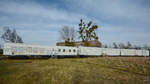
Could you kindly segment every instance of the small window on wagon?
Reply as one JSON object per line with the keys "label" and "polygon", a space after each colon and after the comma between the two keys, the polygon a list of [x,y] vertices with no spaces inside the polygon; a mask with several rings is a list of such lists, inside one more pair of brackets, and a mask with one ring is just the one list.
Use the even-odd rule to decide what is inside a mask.
{"label": "small window on wagon", "polygon": [[73,51],[74,52],[76,52],[75,48]]}
{"label": "small window on wagon", "polygon": [[65,49],[63,49],[63,52],[65,52]]}
{"label": "small window on wagon", "polygon": [[71,49],[69,49],[69,52],[71,52]]}
{"label": "small window on wagon", "polygon": [[59,52],[61,52],[61,49],[58,49]]}

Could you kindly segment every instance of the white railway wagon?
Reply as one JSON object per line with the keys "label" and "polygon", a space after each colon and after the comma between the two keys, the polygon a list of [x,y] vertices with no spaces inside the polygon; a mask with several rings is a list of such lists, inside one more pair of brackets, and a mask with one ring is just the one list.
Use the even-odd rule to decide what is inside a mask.
{"label": "white railway wagon", "polygon": [[63,56],[61,55],[66,56],[76,56],[77,54],[77,47],[71,47],[61,46],[57,46],[53,49],[56,49],[54,53],[56,54],[54,55],[56,55]]}
{"label": "white railway wagon", "polygon": [[70,57],[74,56],[72,57],[81,56],[100,56],[104,55],[111,56],[149,56],[149,52],[148,50],[144,50],[128,49],[121,49],[105,48],[89,47],[74,47],[58,46],[46,46],[34,45],[30,45],[15,43],[8,43],[4,44],[4,55],[11,56],[56,56],[63,57],[65,56]]}
{"label": "white railway wagon", "polygon": [[114,56],[120,56],[120,49],[116,49],[108,48],[102,48],[102,51],[103,55]]}
{"label": "white railway wagon", "polygon": [[79,47],[79,50],[77,50],[81,52],[78,52],[81,54],[79,55],[90,56],[100,56],[104,55],[115,56],[120,56],[120,49],[104,48],[90,47]]}
{"label": "white railway wagon", "polygon": [[135,55],[138,56],[143,56],[143,50],[135,50]]}
{"label": "white railway wagon", "polygon": [[121,56],[149,56],[149,51],[147,50],[143,50],[129,49],[121,49]]}
{"label": "white railway wagon", "polygon": [[78,54],[82,56],[98,56],[102,55],[102,48],[92,47],[79,47],[78,50],[79,51]]}
{"label": "white railway wagon", "polygon": [[17,43],[18,44],[12,43],[7,43],[5,44],[4,45],[4,55],[12,56],[16,56],[16,55],[20,56],[25,55],[32,55],[47,56],[56,55],[61,56],[65,56],[63,55],[68,56],[73,56],[77,55],[77,48],[75,47],[71,47],[55,46],[48,46],[32,45],[21,44]]}
{"label": "white railway wagon", "polygon": [[4,44],[4,55],[45,55],[49,53],[47,52],[45,51],[47,50],[52,50],[52,47],[50,48],[37,45],[33,45],[19,44],[8,43]]}
{"label": "white railway wagon", "polygon": [[149,56],[150,55],[148,50],[141,50],[142,54],[142,56]]}
{"label": "white railway wagon", "polygon": [[121,49],[121,56],[135,56],[136,55],[135,51],[137,50],[134,49]]}

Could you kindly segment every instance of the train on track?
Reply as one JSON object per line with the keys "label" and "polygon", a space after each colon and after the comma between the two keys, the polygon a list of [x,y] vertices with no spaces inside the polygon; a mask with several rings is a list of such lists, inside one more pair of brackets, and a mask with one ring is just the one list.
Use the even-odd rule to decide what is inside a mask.
{"label": "train on track", "polygon": [[35,56],[48,57],[81,57],[98,56],[149,56],[149,52],[148,50],[144,50],[140,49],[142,50],[132,49],[121,49],[105,48],[89,47],[78,46],[78,47],[59,46],[49,46],[33,45],[29,45],[21,43],[5,43],[4,46],[4,50],[3,54],[9,57],[18,56],[18,57],[25,56],[32,56],[37,57]]}

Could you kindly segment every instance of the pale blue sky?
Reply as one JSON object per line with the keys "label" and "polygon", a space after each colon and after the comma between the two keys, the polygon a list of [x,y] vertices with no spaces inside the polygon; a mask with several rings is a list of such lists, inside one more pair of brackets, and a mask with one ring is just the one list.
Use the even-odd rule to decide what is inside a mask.
{"label": "pale blue sky", "polygon": [[19,34],[23,39],[25,43],[30,44],[52,45],[56,45],[54,44],[58,41],[60,41],[58,32],[63,26],[67,25],[71,27],[74,27],[77,31],[78,29],[78,22],[79,24],[81,18],[86,22],[91,20],[95,24],[97,24],[100,28],[97,32],[101,42],[104,43],[110,44],[114,42],[120,43],[121,42],[125,43],[129,41],[134,44],[141,45],[146,44],[150,45],[150,38],[149,40],[150,34],[150,0],[0,0],[0,31],[4,26],[8,26],[11,28],[15,28]]}

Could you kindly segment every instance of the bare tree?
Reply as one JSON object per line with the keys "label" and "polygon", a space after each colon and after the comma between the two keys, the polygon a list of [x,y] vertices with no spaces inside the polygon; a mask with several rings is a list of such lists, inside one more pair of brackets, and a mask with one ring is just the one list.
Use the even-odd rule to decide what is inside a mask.
{"label": "bare tree", "polygon": [[119,48],[121,49],[125,49],[125,47],[124,43],[119,43]]}
{"label": "bare tree", "polygon": [[144,43],[143,48],[148,50],[149,48],[149,47],[146,43],[145,45]]}
{"label": "bare tree", "polygon": [[74,28],[75,27],[71,27],[65,26],[59,31],[60,35],[60,39],[65,41],[65,44],[69,46],[73,46],[73,44],[75,40],[76,36],[76,32]]}
{"label": "bare tree", "polygon": [[0,28],[0,48],[2,48],[2,37],[1,39],[2,33],[2,28]]}
{"label": "bare tree", "polygon": [[103,48],[108,48],[108,45],[106,43],[104,46],[103,44]]}
{"label": "bare tree", "polygon": [[3,32],[4,30],[4,32],[1,37],[5,42],[19,43],[23,43],[23,42],[22,38],[18,35],[15,29],[11,30],[11,29],[8,28],[10,27],[4,27]]}
{"label": "bare tree", "polygon": [[136,49],[141,49],[141,46],[135,45],[131,48]]}
{"label": "bare tree", "polygon": [[4,27],[3,30],[3,35],[2,33],[1,37],[5,42],[9,42],[11,39],[11,29],[10,31],[9,27]]}
{"label": "bare tree", "polygon": [[128,41],[126,48],[127,49],[131,49],[132,47],[131,43]]}
{"label": "bare tree", "polygon": [[17,43],[23,43],[23,42],[22,38],[18,35],[15,29],[13,29],[12,34],[12,40],[11,38],[12,42]]}
{"label": "bare tree", "polygon": [[113,48],[118,48],[118,45],[114,42],[113,44]]}

